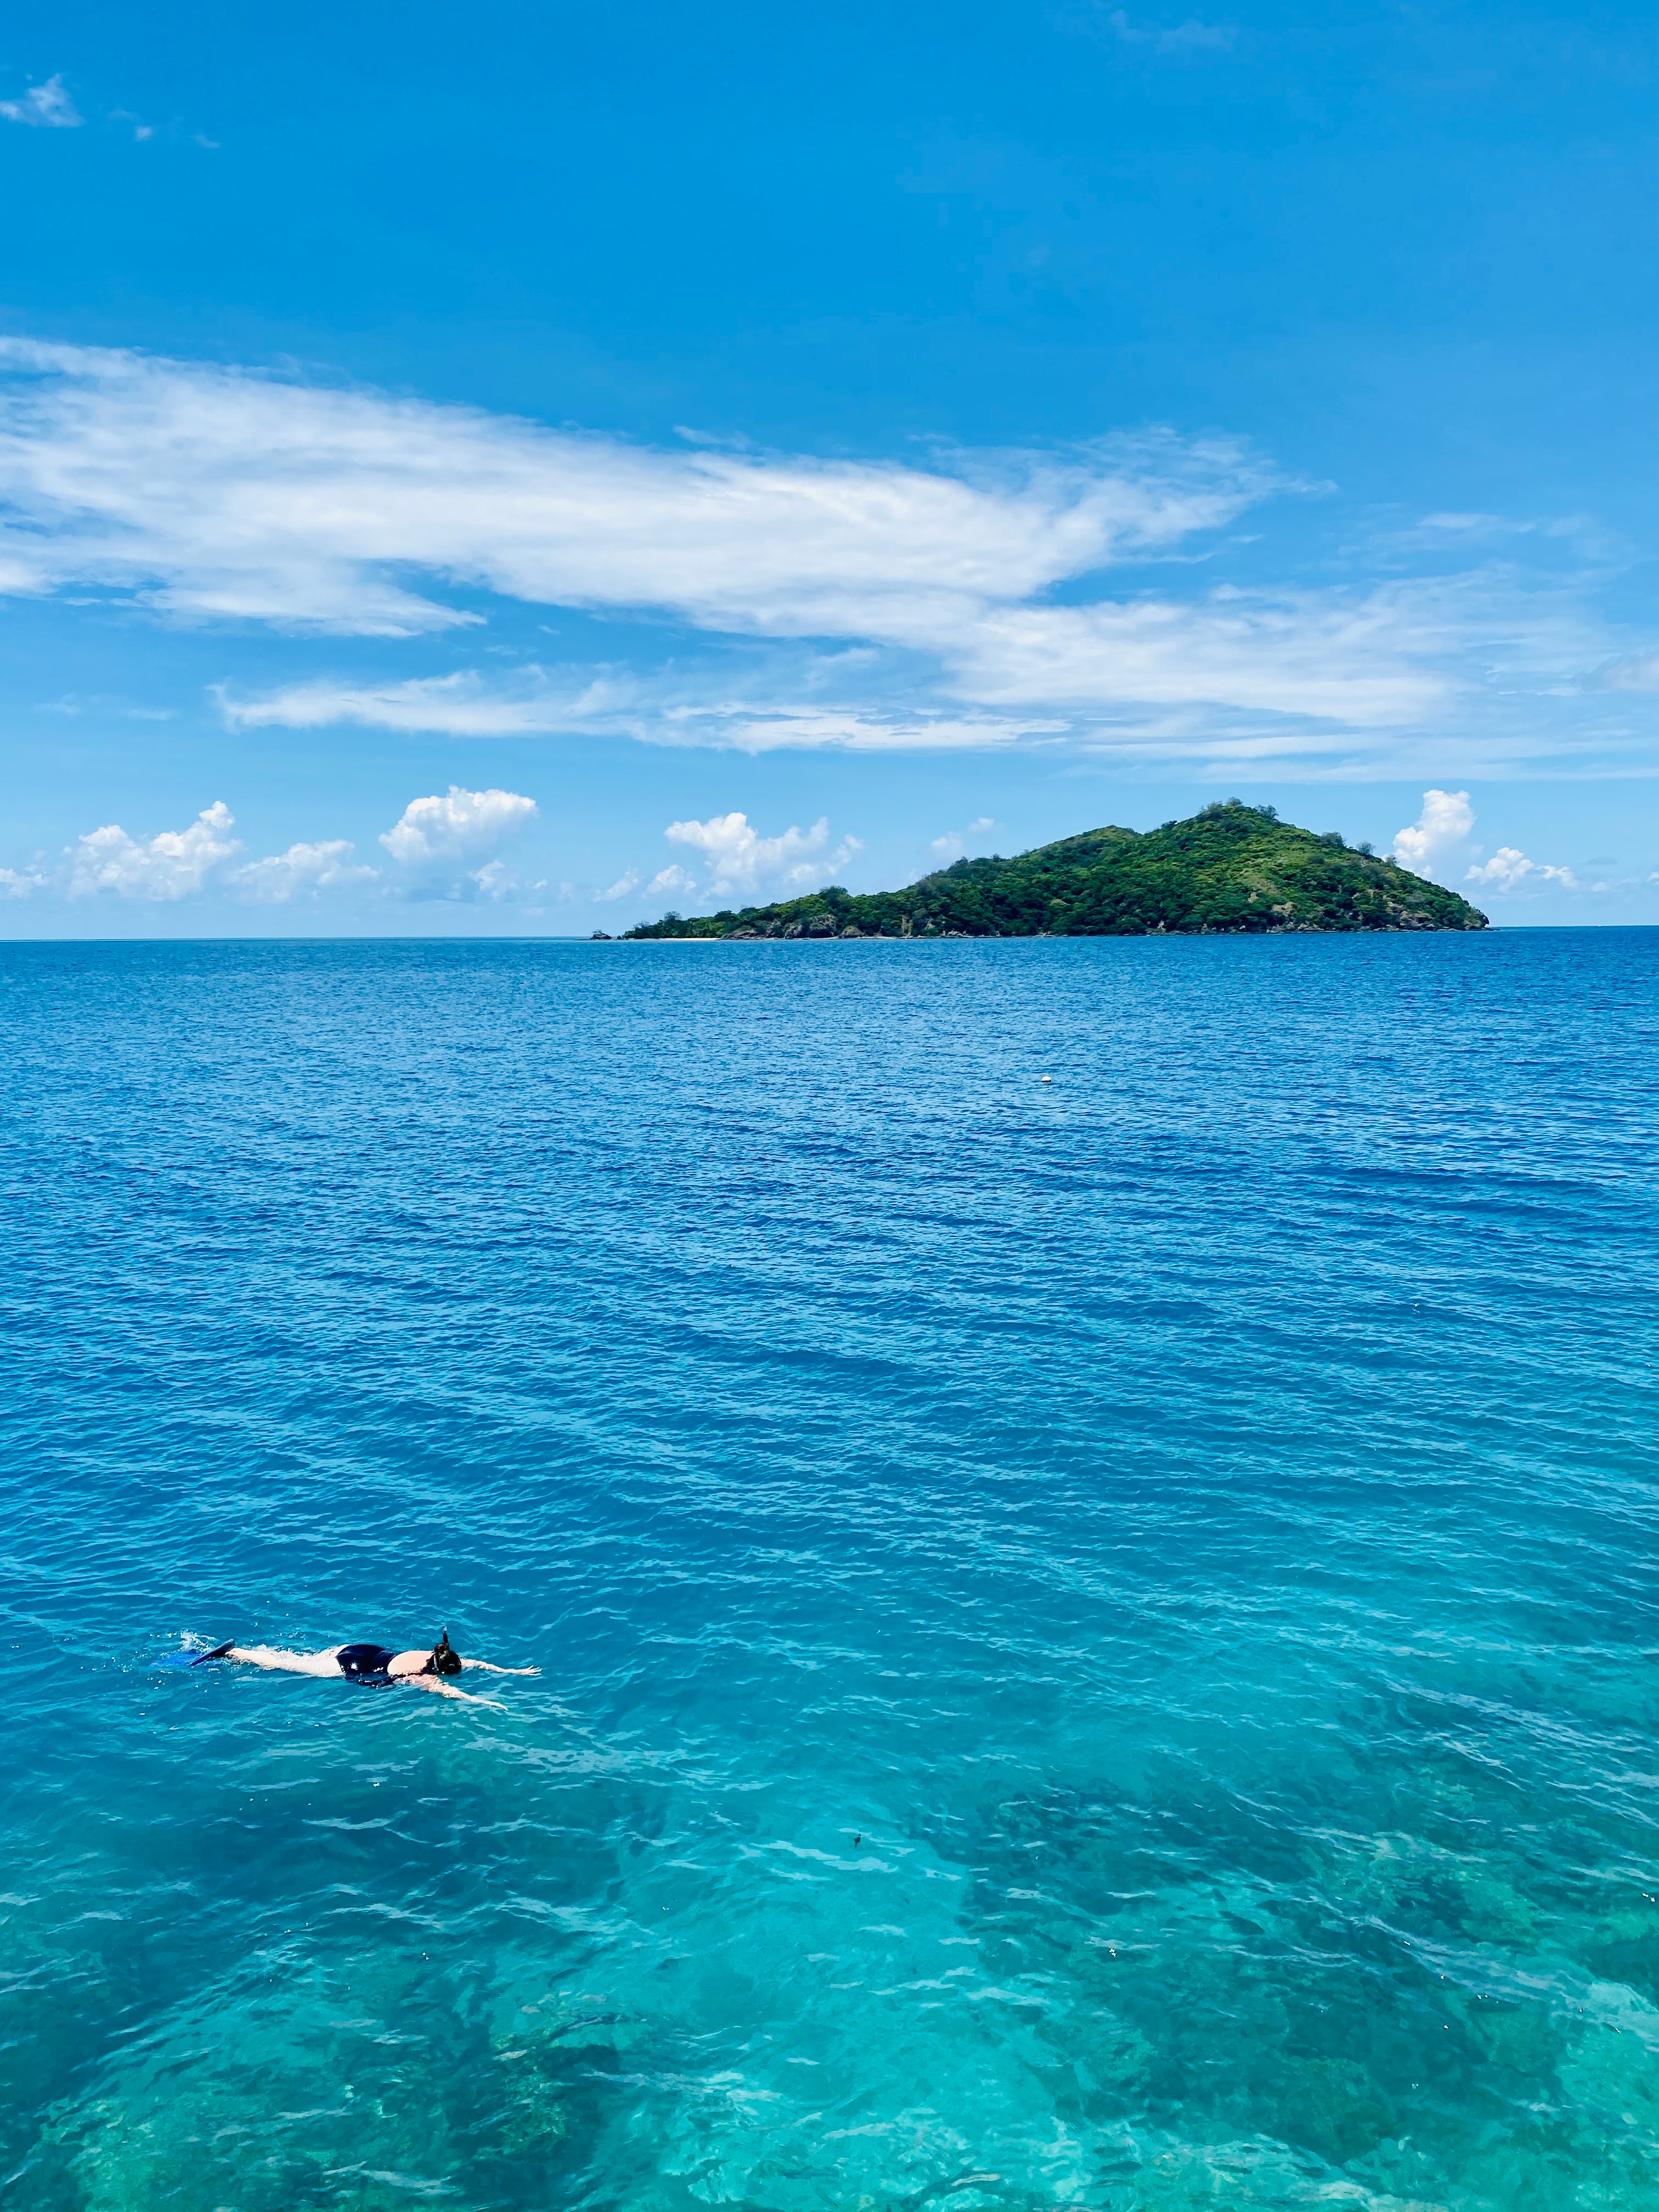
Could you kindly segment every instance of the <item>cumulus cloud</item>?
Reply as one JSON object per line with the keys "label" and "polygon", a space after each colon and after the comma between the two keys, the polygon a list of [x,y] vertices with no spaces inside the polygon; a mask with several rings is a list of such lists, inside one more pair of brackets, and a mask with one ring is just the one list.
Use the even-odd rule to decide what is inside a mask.
{"label": "cumulus cloud", "polygon": [[499,788],[475,791],[452,785],[447,795],[428,795],[410,801],[398,821],[379,841],[398,866],[392,888],[399,896],[417,898],[507,898],[525,888],[519,875],[499,856],[498,848],[538,817],[536,801]]}
{"label": "cumulus cloud", "polygon": [[[1424,793],[1423,805],[1417,822],[1401,830],[1394,839],[1394,856],[1401,865],[1424,875],[1443,865],[1470,835],[1476,821],[1468,793],[1430,789]],[[1571,868],[1534,862],[1516,848],[1504,845],[1486,860],[1476,860],[1466,869],[1464,882],[1504,894],[1553,884],[1570,889],[1580,888]]]}
{"label": "cumulus cloud", "polygon": [[519,871],[501,859],[495,859],[469,872],[467,879],[474,896],[496,903],[539,894],[550,888],[544,879],[528,883]]}
{"label": "cumulus cloud", "polygon": [[233,873],[228,882],[240,896],[256,903],[287,902],[299,897],[349,885],[361,885],[377,879],[378,871],[371,866],[352,864],[356,847],[349,841],[337,839],[313,843],[295,842],[284,853],[247,864]]}
{"label": "cumulus cloud", "polygon": [[393,859],[406,865],[469,856],[493,847],[505,836],[536,818],[539,809],[532,799],[497,788],[473,792],[453,784],[446,796],[431,795],[410,801],[399,820],[379,840]]}
{"label": "cumulus cloud", "polygon": [[1401,866],[1425,875],[1443,856],[1468,836],[1475,819],[1468,791],[1451,793],[1431,788],[1424,793],[1422,809],[1416,823],[1399,830],[1393,842],[1393,855]]}
{"label": "cumulus cloud", "polygon": [[59,128],[78,128],[83,122],[65,88],[60,73],[42,82],[30,87],[21,99],[0,100],[0,118],[34,127]]}
{"label": "cumulus cloud", "polygon": [[22,897],[56,889],[74,898],[106,893],[132,899],[176,901],[212,891],[246,904],[282,904],[327,894],[365,890],[395,898],[510,899],[546,890],[544,883],[526,883],[499,851],[538,814],[534,800],[501,790],[471,791],[453,785],[447,795],[416,798],[380,841],[390,858],[385,869],[357,861],[352,842],[341,838],[294,842],[283,852],[234,865],[244,851],[228,805],[217,800],[185,829],[137,839],[118,824],[107,824],[80,836],[56,872],[0,870],[0,897]]}
{"label": "cumulus cloud", "polygon": [[106,825],[82,836],[69,855],[68,891],[70,896],[86,896],[106,891],[127,898],[173,902],[199,893],[216,869],[243,849],[240,842],[228,835],[235,820],[226,803],[218,800],[201,812],[195,822],[184,830],[162,832],[148,840],[136,840],[118,824]]}
{"label": "cumulus cloud", "polygon": [[[846,836],[831,849],[829,821],[823,817],[805,831],[795,824],[775,836],[762,836],[741,811],[726,815],[670,823],[665,833],[668,840],[702,856],[700,875],[676,862],[661,869],[643,886],[646,898],[690,896],[706,906],[735,897],[750,903],[817,887],[830,878],[864,848],[860,839]],[[641,890],[641,873],[631,866],[617,880],[592,896],[599,902],[620,901]]]}
{"label": "cumulus cloud", "polygon": [[653,895],[666,895],[681,892],[693,892],[696,888],[696,880],[687,871],[677,864],[672,864],[659,872],[647,886],[647,893]]}
{"label": "cumulus cloud", "polygon": [[964,831],[947,831],[931,841],[929,849],[940,861],[948,863],[964,855],[969,840],[978,840],[996,827],[993,817],[981,817],[969,823]]}
{"label": "cumulus cloud", "polygon": [[1536,864],[1516,848],[1503,846],[1486,862],[1469,867],[1465,880],[1504,893],[1513,893],[1524,885],[1535,888],[1550,883],[1571,889],[1579,888],[1577,876],[1570,867]]}
{"label": "cumulus cloud", "polygon": [[805,831],[793,826],[775,837],[760,836],[744,812],[736,811],[703,822],[693,820],[672,823],[665,833],[670,840],[702,853],[708,869],[707,896],[716,898],[737,893],[753,898],[763,890],[783,890],[817,887],[862,849],[862,840],[847,836],[831,854],[828,818],[822,817]]}

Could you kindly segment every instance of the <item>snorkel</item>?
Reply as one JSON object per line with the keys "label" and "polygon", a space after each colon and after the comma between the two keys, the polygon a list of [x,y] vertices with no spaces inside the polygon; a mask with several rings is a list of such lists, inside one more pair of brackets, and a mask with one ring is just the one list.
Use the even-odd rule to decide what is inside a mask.
{"label": "snorkel", "polygon": [[457,1674],[462,1671],[462,1658],[451,1646],[447,1626],[443,1631],[439,1643],[433,1651],[428,1665],[429,1670],[441,1676]]}

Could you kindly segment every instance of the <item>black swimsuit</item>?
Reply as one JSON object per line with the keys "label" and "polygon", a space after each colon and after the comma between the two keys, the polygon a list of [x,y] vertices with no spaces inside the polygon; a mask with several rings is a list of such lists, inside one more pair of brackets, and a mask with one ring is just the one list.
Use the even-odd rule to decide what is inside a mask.
{"label": "black swimsuit", "polygon": [[392,1650],[369,1643],[357,1643],[341,1647],[336,1656],[342,1672],[349,1678],[358,1680],[381,1682],[390,1680],[387,1670],[392,1661],[397,1655]]}

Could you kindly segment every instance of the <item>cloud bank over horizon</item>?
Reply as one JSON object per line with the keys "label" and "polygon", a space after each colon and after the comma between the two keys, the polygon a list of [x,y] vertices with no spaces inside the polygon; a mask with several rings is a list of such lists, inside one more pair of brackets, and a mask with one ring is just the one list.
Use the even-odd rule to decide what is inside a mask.
{"label": "cloud bank over horizon", "polygon": [[[767,834],[739,810],[707,817],[670,820],[661,836],[691,860],[630,866],[610,885],[552,881],[513,864],[507,854],[541,818],[537,801],[520,793],[451,786],[447,792],[416,797],[378,840],[384,860],[359,860],[353,842],[339,837],[295,842],[283,851],[248,860],[229,805],[216,799],[183,829],[135,836],[115,823],[85,832],[56,860],[21,870],[0,867],[0,902],[61,899],[75,904],[103,899],[154,907],[216,901],[231,908],[312,907],[325,898],[356,918],[395,904],[508,905],[532,917],[629,902],[641,914],[657,914],[672,901],[700,912],[791,896],[839,879],[865,850],[865,840],[848,832],[833,842],[828,817]],[[1490,899],[1530,901],[1550,890],[1602,894],[1638,888],[1639,878],[1584,880],[1569,866],[1538,861],[1504,844],[1488,858],[1471,841],[1477,820],[1468,793],[1425,790],[1417,820],[1395,833],[1394,856],[1412,871]],[[984,817],[933,838],[919,875],[986,846],[999,825]]]}
{"label": "cloud bank over horizon", "polygon": [[20,899],[54,896],[77,902],[107,895],[123,900],[170,905],[210,894],[237,904],[281,905],[328,891],[373,892],[377,897],[410,901],[501,900],[547,889],[544,883],[528,884],[502,856],[502,850],[539,816],[534,799],[499,789],[472,791],[453,785],[447,794],[417,797],[379,841],[389,856],[387,866],[359,863],[352,841],[338,838],[294,842],[284,852],[246,862],[230,806],[216,799],[184,829],[136,837],[115,823],[83,833],[56,861],[24,870],[0,869],[0,897]]}

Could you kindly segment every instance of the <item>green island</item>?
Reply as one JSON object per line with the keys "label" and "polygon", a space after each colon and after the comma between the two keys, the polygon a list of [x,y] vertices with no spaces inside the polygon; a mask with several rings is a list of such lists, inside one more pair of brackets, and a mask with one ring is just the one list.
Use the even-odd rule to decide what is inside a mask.
{"label": "green island", "polygon": [[1229,799],[1144,834],[1116,826],[1097,829],[1013,856],[963,859],[897,891],[858,895],[835,885],[793,899],[696,917],[672,914],[624,933],[629,939],[1012,937],[1129,934],[1449,930],[1485,929],[1488,918],[1461,896],[1333,832],[1314,833],[1279,820],[1275,810]]}

